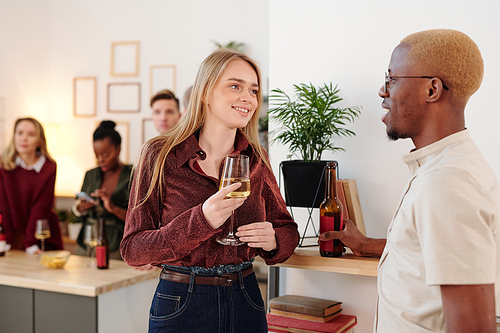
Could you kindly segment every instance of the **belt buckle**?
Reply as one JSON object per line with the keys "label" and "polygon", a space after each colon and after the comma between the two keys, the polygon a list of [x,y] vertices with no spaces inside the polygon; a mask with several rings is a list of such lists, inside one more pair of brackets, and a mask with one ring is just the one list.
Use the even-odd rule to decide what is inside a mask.
{"label": "belt buckle", "polygon": [[232,278],[233,274],[229,273],[224,273],[226,274],[221,274],[218,278],[218,285],[221,286],[232,286],[233,281]]}

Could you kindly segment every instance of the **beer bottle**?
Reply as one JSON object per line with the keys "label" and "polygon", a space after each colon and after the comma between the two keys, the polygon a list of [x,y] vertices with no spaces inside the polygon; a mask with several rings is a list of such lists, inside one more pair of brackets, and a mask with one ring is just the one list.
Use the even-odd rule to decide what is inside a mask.
{"label": "beer bottle", "polygon": [[[323,201],[320,205],[320,233],[328,231],[339,231],[343,229],[343,207],[337,195],[337,183],[336,168],[337,162],[327,162],[326,169],[325,197]],[[341,241],[337,239],[326,241],[320,241],[320,255],[326,257],[340,257],[344,251],[344,247]]]}
{"label": "beer bottle", "polygon": [[99,220],[99,226],[98,237],[96,247],[96,260],[98,269],[105,269],[109,268],[109,243],[106,232],[105,220],[101,217]]}

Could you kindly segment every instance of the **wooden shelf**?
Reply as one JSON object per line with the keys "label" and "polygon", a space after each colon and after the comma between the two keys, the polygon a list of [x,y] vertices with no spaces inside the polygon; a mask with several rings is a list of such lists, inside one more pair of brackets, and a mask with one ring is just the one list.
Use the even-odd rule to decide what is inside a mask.
{"label": "wooden shelf", "polygon": [[[316,247],[297,248],[289,259],[283,263],[274,266],[280,267],[295,268],[311,270],[367,276],[377,276],[377,271],[379,260],[379,258],[371,257],[360,257],[356,256],[349,251],[339,258],[333,258],[321,257],[319,253],[319,246],[314,246]],[[256,259],[257,262],[263,261],[259,256]]]}

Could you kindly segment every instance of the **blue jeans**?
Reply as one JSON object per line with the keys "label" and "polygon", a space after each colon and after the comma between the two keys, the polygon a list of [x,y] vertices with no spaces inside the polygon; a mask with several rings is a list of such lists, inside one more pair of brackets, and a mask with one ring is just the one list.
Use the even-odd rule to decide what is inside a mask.
{"label": "blue jeans", "polygon": [[149,333],[172,332],[177,333],[181,332],[234,333],[267,333],[268,331],[264,304],[254,272],[243,279],[240,270],[238,281],[233,282],[232,286],[218,286],[194,284],[195,275],[191,275],[190,283],[180,283],[160,279],[151,306],[149,324]]}

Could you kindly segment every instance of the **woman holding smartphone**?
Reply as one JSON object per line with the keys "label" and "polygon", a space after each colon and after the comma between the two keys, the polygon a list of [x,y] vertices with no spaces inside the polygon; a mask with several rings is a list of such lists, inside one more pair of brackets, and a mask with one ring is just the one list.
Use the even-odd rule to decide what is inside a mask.
{"label": "woman holding smartphone", "polygon": [[[163,268],[151,306],[149,332],[267,332],[266,312],[252,265],[255,256],[260,256],[270,265],[285,261],[294,251],[299,239],[296,223],[290,217],[265,153],[258,140],[258,123],[262,99],[260,71],[255,62],[244,54],[220,48],[205,59],[198,72],[188,108],[178,125],[163,135],[152,139],[143,147],[133,180],[124,236],[121,247],[123,258],[129,265],[137,266],[149,264]],[[232,184],[219,190],[223,160],[230,154],[249,156],[251,191],[247,198],[227,198],[228,194],[239,188],[241,183]],[[236,236],[246,244],[239,246],[220,245],[216,237],[228,234],[233,210]]]}
{"label": "woman holding smartphone", "polygon": [[78,198],[73,206],[73,213],[84,223],[77,239],[78,246],[75,253],[79,255],[88,255],[84,241],[85,225],[89,223],[97,223],[100,218],[104,218],[105,222],[110,251],[110,259],[121,259],[119,247],[123,234],[124,222],[128,205],[129,189],[129,180],[132,169],[132,165],[125,165],[118,160],[121,149],[121,136],[115,129],[116,124],[112,121],[107,120],[102,122],[93,134],[93,142],[94,152],[98,163],[97,167],[86,172],[81,191],[87,194],[94,199],[90,200],[84,194]]}
{"label": "woman holding smartphone", "polygon": [[36,119],[28,117],[19,119],[15,122],[13,135],[9,145],[1,155],[0,164],[0,212],[3,218],[3,225],[6,235],[6,241],[10,248],[24,250],[30,254],[40,252],[40,242],[35,237],[35,233],[37,220],[48,220],[50,232],[50,237],[44,240],[46,250],[55,250],[62,249],[63,245],[58,217],[54,210],[54,193],[57,165],[48,152],[43,126]]}

